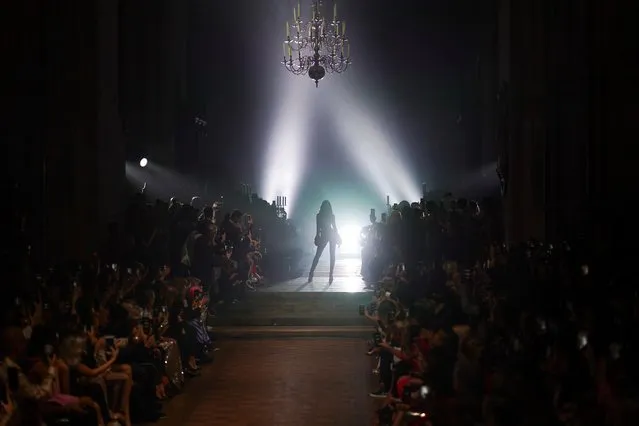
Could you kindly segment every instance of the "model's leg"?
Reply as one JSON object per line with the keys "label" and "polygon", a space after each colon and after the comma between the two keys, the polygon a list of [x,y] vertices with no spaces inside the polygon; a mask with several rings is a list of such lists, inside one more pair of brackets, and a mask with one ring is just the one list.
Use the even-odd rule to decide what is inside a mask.
{"label": "model's leg", "polygon": [[309,273],[308,282],[312,282],[315,269],[316,269],[317,265],[325,247],[326,247],[327,242],[324,242],[317,246],[317,247],[315,256],[312,263],[311,269]]}
{"label": "model's leg", "polygon": [[329,247],[330,261],[329,284],[333,282],[333,275],[335,264],[336,248],[336,244],[333,242],[331,242]]}

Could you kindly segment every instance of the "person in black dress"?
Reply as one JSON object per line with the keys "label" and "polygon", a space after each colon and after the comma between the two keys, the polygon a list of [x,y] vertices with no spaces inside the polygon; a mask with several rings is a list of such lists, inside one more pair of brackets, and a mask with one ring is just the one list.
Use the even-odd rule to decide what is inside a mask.
{"label": "person in black dress", "polygon": [[326,246],[329,245],[330,263],[329,283],[333,283],[333,274],[335,263],[335,258],[336,246],[341,244],[340,239],[336,225],[335,217],[333,213],[331,204],[328,200],[324,200],[321,205],[320,209],[316,216],[316,220],[317,228],[314,242],[317,248],[312,264],[308,279],[308,282],[312,282],[314,273],[320,258]]}

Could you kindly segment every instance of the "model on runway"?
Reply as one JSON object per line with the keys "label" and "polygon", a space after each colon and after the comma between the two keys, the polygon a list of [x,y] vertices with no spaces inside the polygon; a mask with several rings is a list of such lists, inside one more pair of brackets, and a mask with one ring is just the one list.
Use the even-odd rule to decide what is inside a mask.
{"label": "model on runway", "polygon": [[314,273],[320,258],[326,246],[329,245],[330,265],[329,284],[333,283],[333,274],[335,263],[336,246],[341,244],[340,237],[336,225],[335,217],[333,213],[331,204],[328,200],[324,200],[321,205],[320,209],[316,216],[316,220],[317,228],[314,242],[317,248],[312,264],[308,279],[308,283],[312,282]]}

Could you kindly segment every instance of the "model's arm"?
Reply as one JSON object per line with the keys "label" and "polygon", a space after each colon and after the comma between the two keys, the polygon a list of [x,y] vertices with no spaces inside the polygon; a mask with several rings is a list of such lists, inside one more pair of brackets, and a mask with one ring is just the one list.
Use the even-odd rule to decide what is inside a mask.
{"label": "model's arm", "polygon": [[316,217],[316,236],[319,236],[320,232],[320,221],[319,214],[317,214]]}
{"label": "model's arm", "polygon": [[335,215],[332,215],[332,224],[333,228],[337,234],[338,229],[337,228],[335,219]]}

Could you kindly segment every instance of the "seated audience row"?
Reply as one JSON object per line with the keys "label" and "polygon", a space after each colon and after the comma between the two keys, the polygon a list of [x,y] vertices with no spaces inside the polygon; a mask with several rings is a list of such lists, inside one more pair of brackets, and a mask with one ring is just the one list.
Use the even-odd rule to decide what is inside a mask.
{"label": "seated audience row", "polygon": [[[639,371],[633,362],[638,346],[636,328],[639,321],[639,299],[623,271],[608,268],[609,263],[595,257],[584,242],[552,245],[533,242],[510,248],[484,240],[481,245],[455,246],[455,237],[440,228],[438,241],[449,248],[438,255],[432,250],[415,251],[415,247],[427,246],[429,242],[405,240],[405,229],[416,225],[428,229],[429,215],[413,205],[414,212],[391,212],[396,224],[373,224],[384,232],[394,231],[395,235],[384,234],[386,244],[395,243],[394,247],[379,245],[377,253],[385,253],[383,261],[374,256],[369,260],[380,263],[379,278],[370,283],[375,295],[371,304],[360,307],[360,313],[375,323],[368,354],[374,359],[373,373],[377,375],[380,385],[369,394],[380,401],[378,416],[380,425],[483,425],[498,426],[537,425],[631,425],[639,420]],[[479,242],[486,237],[468,234],[483,228],[458,219],[448,220],[449,230],[456,222],[462,238]],[[406,217],[416,217],[415,222],[406,221]],[[474,209],[469,215],[479,219]]]}
{"label": "seated audience row", "polygon": [[215,350],[212,336],[207,329],[207,319],[219,303],[236,303],[246,289],[253,290],[264,281],[259,266],[261,256],[259,239],[253,235],[253,218],[236,210],[224,216],[218,208],[206,206],[199,211],[176,202],[147,205],[139,194],[133,202],[123,225],[111,224],[106,244],[87,261],[62,264],[47,270],[46,274],[34,274],[33,259],[24,258],[25,270],[18,274],[20,286],[10,289],[10,303],[5,299],[0,337],[0,363],[0,426],[38,424],[107,425],[155,422],[163,417],[163,400],[183,389],[186,377],[198,376],[201,364],[212,361]]}

